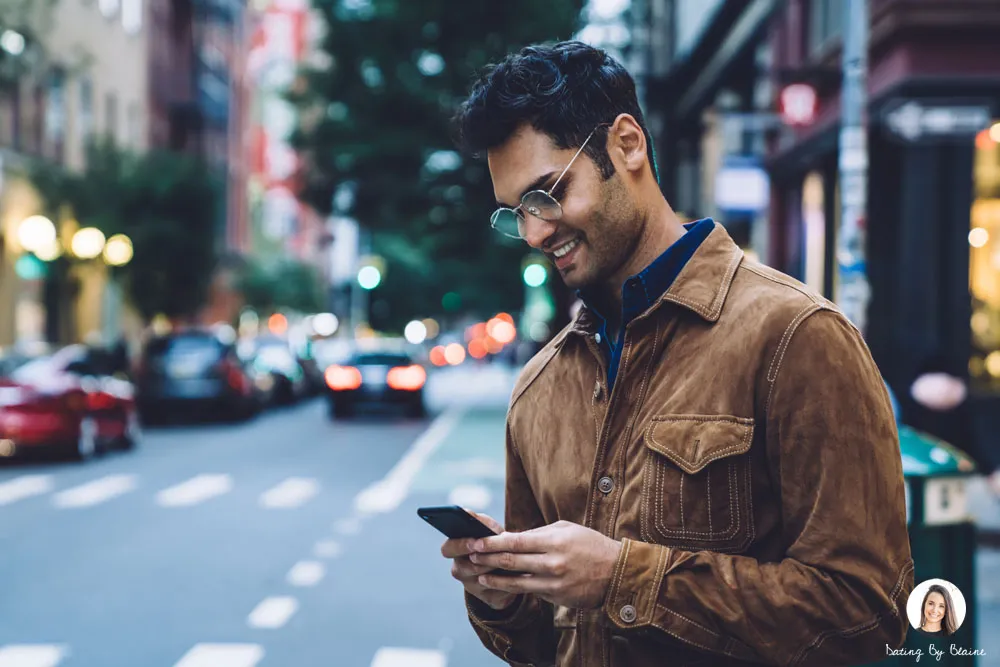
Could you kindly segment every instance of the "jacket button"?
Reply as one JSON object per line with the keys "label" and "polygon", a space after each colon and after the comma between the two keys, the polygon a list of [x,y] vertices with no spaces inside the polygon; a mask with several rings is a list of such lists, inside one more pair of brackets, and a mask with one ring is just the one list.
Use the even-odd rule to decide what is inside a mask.
{"label": "jacket button", "polygon": [[636,620],[637,616],[635,608],[631,605],[624,605],[620,611],[620,617],[624,622],[628,623],[632,623]]}
{"label": "jacket button", "polygon": [[598,487],[601,492],[605,494],[609,494],[614,488],[614,483],[611,477],[605,476],[600,479],[598,483]]}
{"label": "jacket button", "polygon": [[595,343],[600,344],[602,340],[602,335],[598,333],[594,335],[594,339]]}

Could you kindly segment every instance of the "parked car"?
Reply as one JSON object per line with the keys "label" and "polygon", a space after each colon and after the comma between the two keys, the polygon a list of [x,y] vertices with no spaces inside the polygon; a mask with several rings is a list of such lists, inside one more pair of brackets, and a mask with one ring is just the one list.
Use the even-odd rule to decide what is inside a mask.
{"label": "parked car", "polygon": [[111,448],[133,448],[142,437],[132,382],[116,376],[111,356],[104,350],[74,344],[50,354],[36,357],[8,357],[0,366],[0,438],[3,444],[0,453],[7,456],[45,449],[59,450],[84,461]]}
{"label": "parked car", "polygon": [[137,397],[140,413],[146,421],[155,422],[171,416],[182,415],[186,417],[201,414],[239,420],[254,416],[261,406],[260,390],[253,376],[237,355],[235,345],[223,341],[211,333],[199,330],[186,330],[151,339],[143,351],[136,370]]}
{"label": "parked car", "polygon": [[301,364],[286,342],[279,338],[267,337],[256,340],[250,362],[256,371],[270,373],[274,380],[273,395],[275,403],[283,405],[291,404],[305,397],[309,391],[308,380]]}
{"label": "parked car", "polygon": [[357,352],[342,365],[331,365],[325,372],[330,416],[337,418],[347,418],[354,415],[359,405],[402,407],[408,416],[419,418],[426,415],[423,391],[427,375],[423,366],[416,364],[410,356],[402,353],[370,352]]}

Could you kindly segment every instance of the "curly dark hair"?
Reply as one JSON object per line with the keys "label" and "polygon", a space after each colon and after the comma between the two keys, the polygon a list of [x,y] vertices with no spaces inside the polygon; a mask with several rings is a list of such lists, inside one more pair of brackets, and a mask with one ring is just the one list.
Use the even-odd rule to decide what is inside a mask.
{"label": "curly dark hair", "polygon": [[[455,116],[454,121],[458,143],[466,153],[475,154],[503,145],[525,122],[550,137],[559,148],[578,148],[598,125],[612,122],[620,113],[630,114],[642,128],[647,142],[647,155],[655,176],[659,180],[653,145],[637,100],[634,80],[621,64],[602,50],[577,41],[528,46],[515,54],[510,54],[499,63],[488,66]],[[606,148],[607,130],[603,128],[596,132],[584,151],[593,160],[605,181],[615,174],[614,167]]]}
{"label": "curly dark hair", "polygon": [[958,628],[957,615],[952,598],[948,590],[944,587],[938,584],[934,584],[929,587],[923,599],[920,612],[921,616],[921,628],[923,628],[926,622],[926,606],[927,600],[932,593],[937,593],[941,594],[945,602],[945,616],[941,625],[946,636],[950,636],[954,634]]}

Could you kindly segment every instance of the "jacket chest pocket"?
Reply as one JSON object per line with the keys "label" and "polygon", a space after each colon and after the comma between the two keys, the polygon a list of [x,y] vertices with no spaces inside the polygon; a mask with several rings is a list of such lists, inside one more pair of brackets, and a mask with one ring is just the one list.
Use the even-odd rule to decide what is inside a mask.
{"label": "jacket chest pocket", "polygon": [[645,433],[646,460],[643,471],[641,533],[644,540],[694,551],[742,552],[754,539],[749,450],[753,441],[753,419],[715,415],[671,415],[654,418]]}

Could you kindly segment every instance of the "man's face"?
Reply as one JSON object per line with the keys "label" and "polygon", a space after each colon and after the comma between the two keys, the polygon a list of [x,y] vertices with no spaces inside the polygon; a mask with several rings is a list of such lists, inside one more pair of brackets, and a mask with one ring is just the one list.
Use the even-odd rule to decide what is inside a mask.
{"label": "man's face", "polygon": [[[551,194],[562,206],[562,218],[554,221],[541,220],[525,212],[525,239],[532,247],[544,252],[553,263],[569,288],[578,289],[607,283],[634,251],[639,237],[639,222],[635,206],[627,189],[617,174],[604,181],[597,167],[586,154],[582,152]],[[517,208],[525,192],[532,190],[548,191],[579,148],[563,149],[556,147],[551,138],[529,126],[524,126],[504,144],[488,152],[488,160],[497,202],[509,208]]]}

